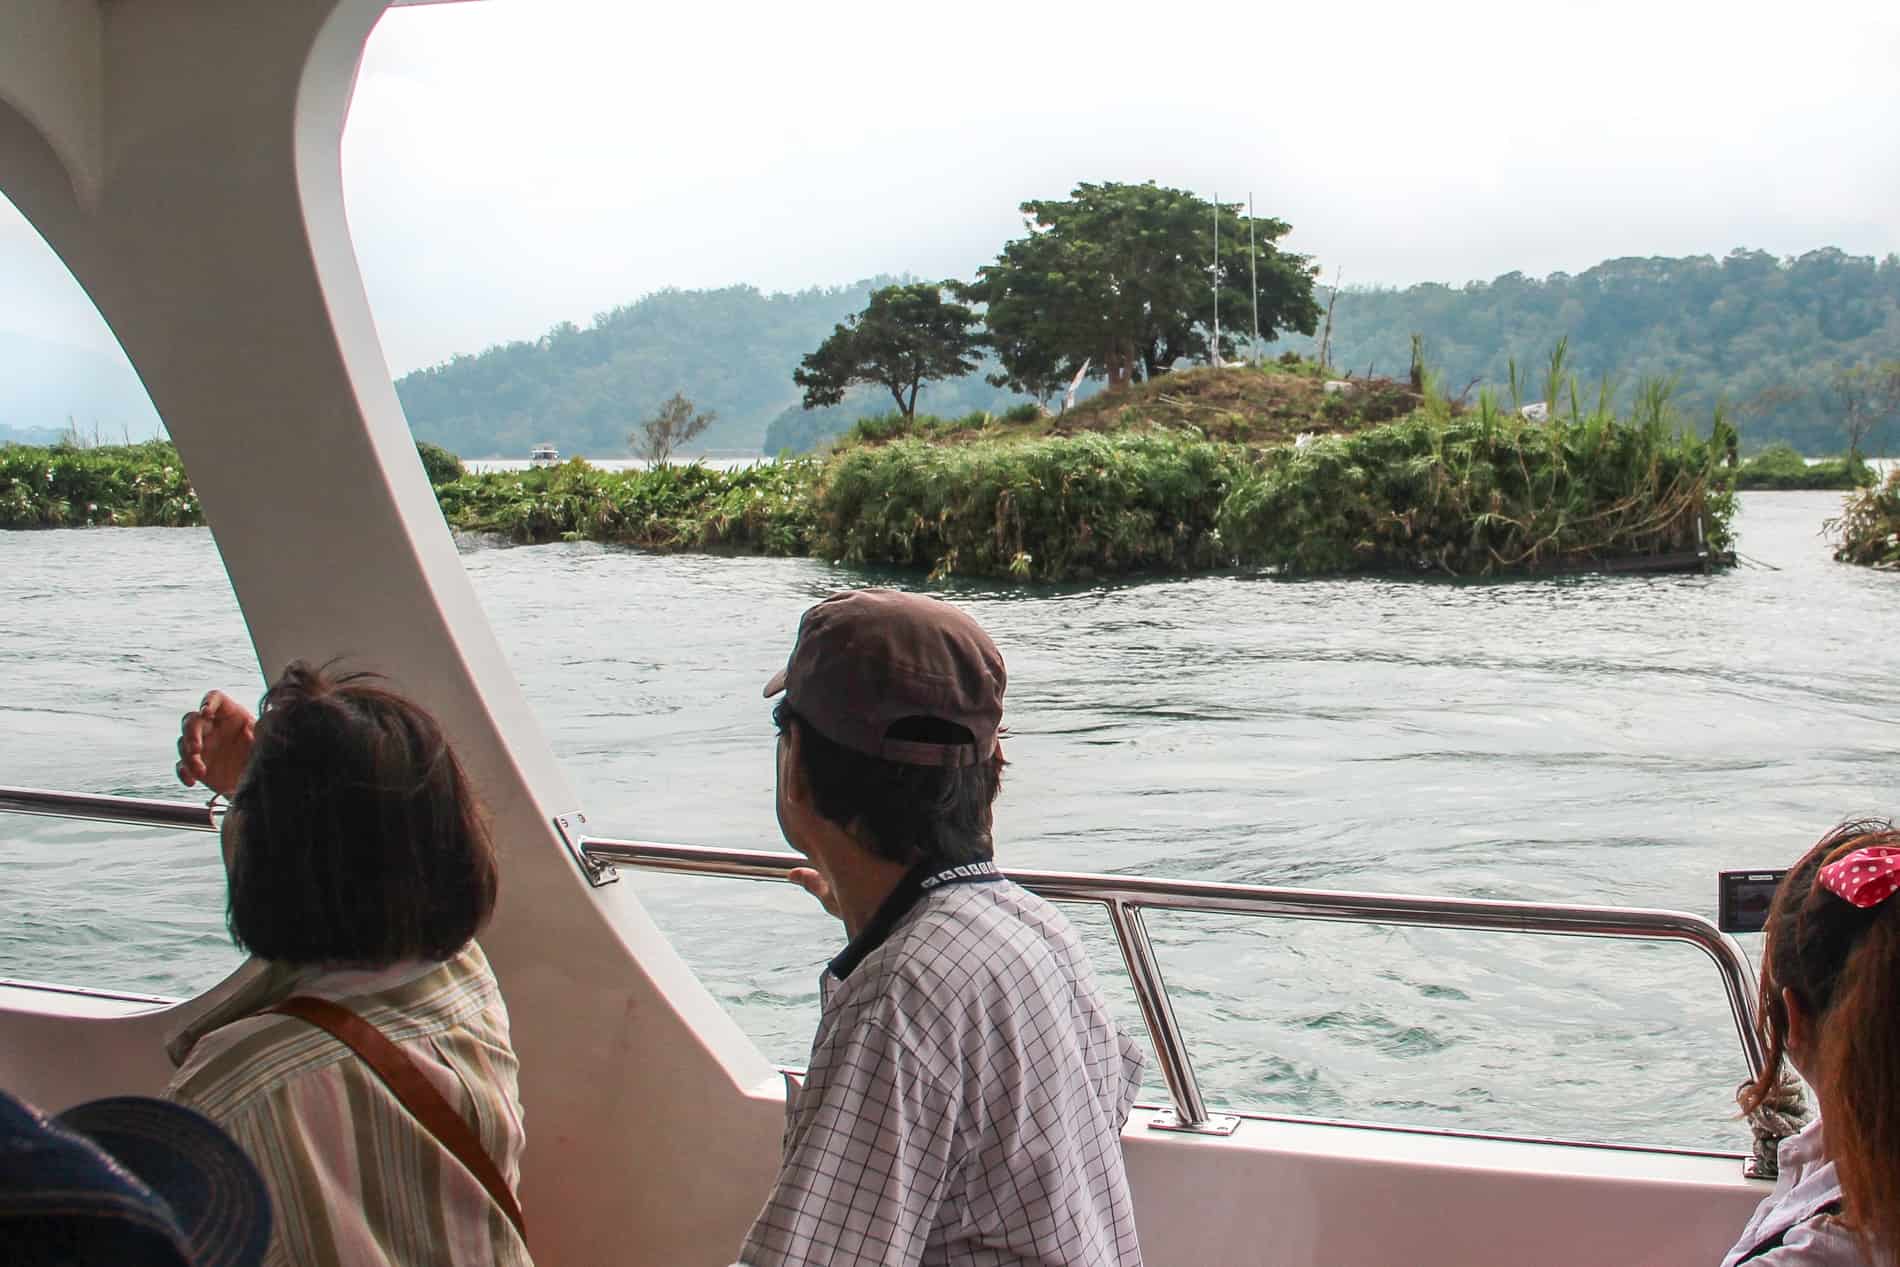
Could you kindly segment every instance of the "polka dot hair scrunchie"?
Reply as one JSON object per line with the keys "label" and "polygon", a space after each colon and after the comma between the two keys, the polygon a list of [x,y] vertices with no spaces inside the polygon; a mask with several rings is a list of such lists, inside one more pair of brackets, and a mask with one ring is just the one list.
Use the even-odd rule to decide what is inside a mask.
{"label": "polka dot hair scrunchie", "polygon": [[1857,850],[1823,867],[1818,878],[1824,887],[1857,907],[1866,908],[1878,905],[1900,888],[1900,848],[1889,846],[1870,846]]}

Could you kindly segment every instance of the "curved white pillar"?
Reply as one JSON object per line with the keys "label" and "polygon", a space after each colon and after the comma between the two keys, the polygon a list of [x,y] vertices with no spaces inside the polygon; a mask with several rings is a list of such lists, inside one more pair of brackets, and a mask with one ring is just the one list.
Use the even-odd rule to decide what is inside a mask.
{"label": "curved white pillar", "polygon": [[[88,0],[27,0],[0,15],[0,186],[69,265],[120,340],[187,463],[267,676],[292,659],[346,656],[383,672],[441,716],[492,809],[505,867],[501,907],[485,941],[513,1016],[529,1135],[524,1197],[537,1256],[547,1263],[727,1263],[775,1168],[783,1112],[773,1071],[689,972],[622,883],[594,890],[583,881],[549,822],[554,814],[580,809],[490,632],[423,475],[376,339],[348,233],[340,182],[339,141],[362,45],[384,6],[380,0],[164,0],[95,6]],[[34,1040],[93,1050],[74,1062],[0,1058],[15,1090],[53,1105],[122,1089],[128,1069],[158,1070],[151,1021],[47,1017],[34,1021]]]}

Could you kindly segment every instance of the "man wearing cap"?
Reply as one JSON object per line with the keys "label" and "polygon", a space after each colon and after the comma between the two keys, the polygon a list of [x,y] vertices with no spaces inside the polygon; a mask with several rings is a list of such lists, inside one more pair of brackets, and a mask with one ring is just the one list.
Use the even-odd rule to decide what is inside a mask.
{"label": "man wearing cap", "polygon": [[999,742],[1006,675],[1001,653],[972,618],[944,601],[890,591],[860,590],[835,595],[806,612],[787,666],[765,689],[778,696],[777,812],[786,840],[813,863],[793,876],[844,922],[849,942],[821,975],[822,1014],[804,1086],[791,1097],[781,1173],[741,1252],[745,1267],[887,1267],[1036,1264],[1048,1267],[1138,1267],[1141,1261],[1119,1138],[1139,1084],[1140,1052],[1109,1015],[1075,932],[1050,905],[1008,881],[992,863],[991,814],[1004,762]]}

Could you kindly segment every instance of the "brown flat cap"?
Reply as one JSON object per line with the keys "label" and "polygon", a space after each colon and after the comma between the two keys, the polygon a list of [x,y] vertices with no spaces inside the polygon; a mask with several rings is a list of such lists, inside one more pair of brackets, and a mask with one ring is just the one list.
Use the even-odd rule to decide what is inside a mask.
{"label": "brown flat cap", "polygon": [[[798,636],[785,669],[773,676],[764,690],[767,698],[784,691],[789,708],[826,738],[857,752],[903,764],[964,767],[987,761],[996,751],[1007,674],[1000,651],[972,617],[945,601],[893,590],[867,589],[837,593],[807,611],[801,621]],[[962,725],[975,737],[973,744],[939,744],[887,738],[893,723],[918,716]]]}

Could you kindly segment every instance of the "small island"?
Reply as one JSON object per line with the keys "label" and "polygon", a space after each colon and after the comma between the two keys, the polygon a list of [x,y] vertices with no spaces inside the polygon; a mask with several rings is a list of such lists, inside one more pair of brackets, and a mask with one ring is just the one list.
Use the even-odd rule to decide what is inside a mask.
{"label": "small island", "polygon": [[1469,408],[1394,380],[1333,380],[1308,362],[1181,370],[1049,417],[1033,407],[950,420],[894,414],[865,419],[823,454],[723,472],[695,465],[613,473],[576,463],[551,471],[469,475],[437,489],[450,525],[527,542],[584,538],[658,549],[720,549],[919,568],[933,574],[1053,581],[1264,566],[1293,576],[1364,572],[1483,576],[1598,567],[1701,566],[1723,560],[1733,507],[1723,444],[1675,427],[1663,391],[1650,394],[1647,413],[1621,418],[1599,413],[1535,423],[1483,396]]}
{"label": "small island", "polygon": [[1743,461],[1736,472],[1736,488],[1742,491],[1850,491],[1869,487],[1877,483],[1877,474],[1858,452],[1811,461],[1784,442],[1769,447]]}

